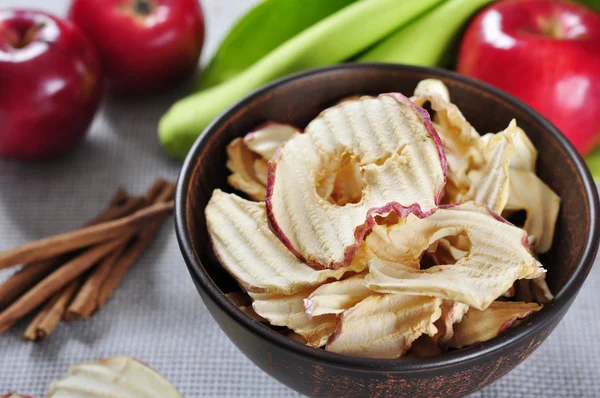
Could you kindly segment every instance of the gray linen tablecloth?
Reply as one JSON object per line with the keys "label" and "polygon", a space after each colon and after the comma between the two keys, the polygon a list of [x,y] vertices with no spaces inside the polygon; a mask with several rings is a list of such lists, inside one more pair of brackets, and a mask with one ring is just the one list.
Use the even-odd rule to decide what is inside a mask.
{"label": "gray linen tablecloth", "polygon": [[[178,249],[172,223],[164,224],[154,243],[130,270],[122,284],[102,311],[89,320],[60,325],[48,340],[37,344],[24,342],[21,338],[27,322],[22,322],[0,337],[0,392],[14,390],[43,397],[50,381],[65,372],[68,365],[118,355],[131,355],[149,364],[165,375],[187,397],[295,397],[300,395],[271,378],[256,367],[238,351],[214,322],[197,294]],[[173,101],[184,94],[190,87],[182,87],[159,97],[129,101],[110,99],[105,101],[86,140],[74,153],[60,160],[43,164],[22,164],[0,161],[0,250],[43,237],[75,228],[93,216],[105,205],[117,186],[121,185],[140,194],[158,175],[175,180],[181,163],[170,159],[161,150],[156,137],[157,121]],[[597,305],[600,301],[600,265],[592,272],[577,300],[559,327],[533,355],[509,375],[474,396],[479,397],[600,397],[600,344],[597,331],[600,326]],[[233,20],[251,4],[254,0],[203,0],[208,26],[208,34],[203,61],[213,52],[221,37]],[[65,0],[0,0],[0,7],[14,6],[43,8],[63,16],[69,3]],[[12,272],[1,271],[0,281]]]}

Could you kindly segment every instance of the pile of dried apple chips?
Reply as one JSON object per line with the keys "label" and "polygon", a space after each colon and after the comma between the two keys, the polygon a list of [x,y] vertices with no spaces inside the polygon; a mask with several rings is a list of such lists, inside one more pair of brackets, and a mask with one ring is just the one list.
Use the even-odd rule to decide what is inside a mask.
{"label": "pile of dried apple chips", "polygon": [[[449,98],[449,92],[442,82],[430,79],[421,81],[410,99],[396,93],[351,98],[325,110],[302,131],[291,126],[270,122],[231,143],[228,148],[229,184],[252,200],[215,189],[205,212],[216,258],[239,283],[242,291],[227,294],[232,301],[257,321],[268,323],[297,341],[337,353],[376,358],[398,358],[406,355],[427,356],[489,340],[538,310],[552,298],[537,254],[549,251],[561,199],[534,174],[537,152],[525,133],[512,120],[505,130],[480,136]],[[523,215],[523,228],[513,225],[505,219],[517,214]],[[432,109],[433,117],[423,108],[426,104]]]}

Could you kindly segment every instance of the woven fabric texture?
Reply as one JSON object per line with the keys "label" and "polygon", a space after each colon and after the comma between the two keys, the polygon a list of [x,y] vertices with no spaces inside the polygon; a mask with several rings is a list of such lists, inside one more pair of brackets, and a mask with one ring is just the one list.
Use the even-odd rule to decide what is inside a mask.
{"label": "woven fabric texture", "polygon": [[[0,394],[12,390],[41,397],[46,393],[50,381],[66,372],[68,365],[118,355],[132,355],[163,373],[187,397],[241,397],[282,398],[299,396],[258,369],[236,349],[212,319],[197,293],[182,259],[171,221],[164,224],[155,241],[128,273],[121,285],[102,311],[89,320],[60,325],[47,341],[37,344],[24,342],[21,337],[28,322],[21,322],[0,337]],[[176,99],[184,95],[191,88],[189,84],[157,97],[129,100],[106,99],[84,143],[73,153],[65,158],[45,164],[20,164],[0,160],[0,251],[31,240],[73,229],[92,217],[105,205],[116,188],[121,185],[134,193],[141,193],[159,176],[175,179],[181,163],[166,157],[159,145],[155,134],[158,119]],[[482,398],[555,397],[599,397],[600,391],[600,356],[598,304],[600,300],[600,265],[596,265],[570,312],[557,329],[532,356],[507,376],[473,396]],[[230,25],[255,0],[203,0],[208,32],[203,61],[211,54]],[[0,7],[29,7],[42,8],[64,16],[68,0],[0,0]],[[14,271],[0,271],[1,281]]]}

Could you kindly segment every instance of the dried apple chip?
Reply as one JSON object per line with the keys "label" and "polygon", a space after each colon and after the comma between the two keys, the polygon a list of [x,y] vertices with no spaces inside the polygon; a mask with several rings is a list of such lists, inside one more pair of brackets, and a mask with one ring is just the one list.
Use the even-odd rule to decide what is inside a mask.
{"label": "dried apple chip", "polygon": [[528,302],[536,302],[540,304],[545,304],[551,301],[554,297],[550,290],[546,281],[546,276],[545,274],[537,278],[517,281],[516,298],[521,301]]}
{"label": "dried apple chip", "polygon": [[267,122],[246,135],[243,139],[249,150],[259,155],[267,161],[271,159],[277,150],[282,144],[290,139],[294,135],[301,132],[300,130],[293,126],[285,124],[273,122]]}
{"label": "dried apple chip", "polygon": [[469,191],[463,197],[457,198],[461,201],[473,201],[487,206],[498,213],[502,212],[508,200],[510,191],[509,176],[509,166],[513,150],[512,143],[508,137],[502,134],[495,134],[487,141],[485,146],[482,151],[485,160],[484,165],[481,169],[473,170],[468,173],[468,177],[470,181]]}
{"label": "dried apple chip", "polygon": [[465,304],[454,301],[445,300],[441,305],[442,313],[440,318],[436,321],[435,325],[438,331],[432,340],[441,344],[445,344],[454,336],[454,325],[461,322],[464,316],[469,311],[469,306]]}
{"label": "dried apple chip", "polygon": [[296,256],[315,268],[337,268],[349,265],[370,228],[375,224],[374,217],[378,215],[385,216],[393,211],[403,216],[411,212],[423,217],[435,211],[444,187],[446,166],[444,150],[425,110],[415,105],[402,95],[393,93],[344,102],[324,111],[306,127],[305,133],[296,135],[284,144],[270,163],[266,202],[270,225],[280,239]]}
{"label": "dried apple chip", "polygon": [[524,210],[526,213],[524,228],[530,236],[535,237],[535,239],[532,243],[532,248],[539,253],[544,253],[548,251],[552,244],[556,222],[560,206],[560,198],[538,177],[530,171],[510,169],[510,195],[507,203],[505,207],[505,214],[510,214],[515,211]]}
{"label": "dried apple chip", "polygon": [[451,347],[458,348],[486,341],[496,337],[508,329],[517,321],[527,317],[540,310],[542,306],[535,303],[530,303],[505,301],[494,301],[487,309],[483,310],[471,309],[464,317],[461,322],[456,325],[454,329],[454,336],[448,344]]}
{"label": "dried apple chip", "polygon": [[404,224],[388,227],[392,243],[396,241],[395,236],[403,237],[411,233],[422,237],[421,250],[425,251],[430,244],[448,235],[466,235],[471,243],[469,254],[452,264],[437,265],[423,270],[413,268],[411,259],[407,267],[402,261],[391,262],[377,258],[369,260],[369,274],[365,279],[366,287],[381,293],[399,293],[439,297],[460,302],[481,310],[486,308],[492,302],[510,288],[516,279],[531,279],[542,275],[544,270],[528,249],[526,232],[508,223],[484,206],[472,203],[466,203],[439,209],[436,213],[422,220],[410,215]]}
{"label": "dried apple chip", "polygon": [[[504,135],[510,138],[513,148],[513,154],[510,161],[509,167],[512,169],[519,169],[534,172],[537,159],[537,151],[523,129],[517,126],[516,120],[511,120],[511,121],[506,129],[499,133]],[[485,139],[489,134],[481,138]]]}
{"label": "dried apple chip", "polygon": [[228,178],[228,182],[232,187],[245,193],[251,198],[255,200],[264,200],[266,196],[266,190],[265,185],[261,183],[256,174],[254,167],[254,163],[256,156],[246,146],[242,138],[236,138],[227,147],[226,151],[228,156],[227,167],[232,173]]}
{"label": "dried apple chip", "polygon": [[70,366],[67,374],[51,383],[47,398],[55,398],[68,397],[75,398],[104,397],[157,398],[181,398],[182,396],[164,377],[154,370],[131,357],[116,357],[98,361]]}
{"label": "dried apple chip", "polygon": [[309,318],[320,315],[329,314],[338,314],[352,307],[356,304],[374,293],[364,285],[364,275],[356,275],[347,279],[333,282],[322,285],[309,295],[304,301],[306,312]]}
{"label": "dried apple chip", "polygon": [[335,332],[329,339],[325,350],[343,354],[373,358],[399,358],[407,352],[413,342],[423,334],[434,336],[437,330],[433,323],[441,316],[441,299],[423,296],[415,296],[396,294],[387,294],[370,296],[342,314],[339,320]]}
{"label": "dried apple chip", "polygon": [[252,306],[256,313],[262,317],[268,320],[271,325],[276,326],[285,326],[301,336],[306,340],[308,345],[315,347],[322,347],[335,330],[336,326],[336,315],[330,314],[312,317],[310,320],[305,312],[304,301],[315,289],[307,289],[292,295],[282,295],[263,293],[249,293],[254,300]]}
{"label": "dried apple chip", "polygon": [[245,193],[254,200],[264,200],[266,196],[267,162],[281,145],[300,130],[289,125],[273,122],[269,122],[262,125],[242,138],[234,139],[227,147],[227,167],[232,173],[228,178],[228,183],[233,187]]}
{"label": "dried apple chip", "polygon": [[362,271],[367,264],[363,261],[356,261],[349,267],[336,270],[315,270],[296,258],[272,233],[267,223],[265,203],[245,200],[234,194],[230,194],[215,190],[205,210],[208,228],[215,253],[223,267],[233,276],[246,291],[261,293],[292,294],[310,287],[315,287],[330,279],[338,279],[347,271]]}
{"label": "dried apple chip", "polygon": [[438,79],[425,79],[418,84],[411,100],[421,106],[429,102],[434,113],[433,124],[445,148],[448,165],[446,195],[452,198],[450,203],[457,202],[454,198],[461,197],[468,192],[470,185],[468,174],[470,170],[481,167],[485,162],[481,150],[482,144],[480,135],[465,118],[457,106],[451,102],[447,87]]}

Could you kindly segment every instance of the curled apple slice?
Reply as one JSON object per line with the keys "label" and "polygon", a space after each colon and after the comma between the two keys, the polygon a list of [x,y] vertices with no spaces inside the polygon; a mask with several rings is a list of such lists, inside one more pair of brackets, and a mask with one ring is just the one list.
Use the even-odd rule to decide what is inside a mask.
{"label": "curled apple slice", "polygon": [[326,350],[343,354],[373,358],[397,358],[403,356],[408,350],[413,342],[423,334],[433,336],[437,331],[434,323],[441,315],[441,299],[422,296],[415,296],[396,294],[376,295],[368,297],[341,315],[336,330],[327,343]]}
{"label": "curled apple slice", "polygon": [[[459,198],[467,193],[471,184],[467,174],[470,170],[482,167],[484,160],[481,150],[482,144],[480,135],[466,119],[456,105],[450,102],[450,97],[447,87],[438,79],[426,79],[419,82],[411,100],[420,106],[429,102],[434,113],[433,125],[440,137],[446,152],[448,167],[446,194],[449,198]],[[453,203],[458,200],[449,201],[445,198],[445,203]]]}
{"label": "curled apple slice", "polygon": [[437,327],[438,331],[432,339],[434,341],[444,345],[454,336],[454,325],[461,322],[464,316],[469,311],[469,306],[465,304],[454,301],[445,300],[441,306],[442,313],[440,318],[436,321],[435,326]]}
{"label": "curled apple slice", "polygon": [[[517,169],[535,172],[535,167],[537,159],[537,151],[523,129],[517,126],[516,120],[512,119],[507,128],[499,133],[508,137],[511,141],[513,148],[513,152],[509,166],[512,169]],[[482,138],[484,139],[491,134],[488,134]]]}
{"label": "curled apple slice", "polygon": [[247,294],[240,292],[233,292],[225,295],[227,298],[243,312],[250,317],[258,322],[263,323],[267,323],[267,320],[263,318],[255,312],[251,305],[253,300]]}
{"label": "curled apple slice", "polygon": [[516,321],[527,317],[540,310],[542,306],[535,303],[530,303],[505,301],[494,301],[487,309],[483,310],[471,309],[455,327],[454,336],[448,344],[451,347],[458,348],[486,341],[496,337],[512,326]]}
{"label": "curled apple slice", "polygon": [[307,288],[317,286],[330,279],[339,279],[347,271],[362,271],[366,266],[366,261],[359,261],[360,257],[349,267],[335,270],[315,270],[296,258],[273,234],[268,226],[265,206],[264,202],[254,202],[246,200],[234,194],[230,194],[215,190],[205,210],[207,225],[215,253],[222,265],[238,282],[247,292],[283,294],[292,294]]}
{"label": "curled apple slice", "polygon": [[227,164],[227,168],[233,173],[228,176],[227,182],[234,188],[243,192],[252,199],[257,200],[264,200],[266,195],[266,190],[265,185],[260,182],[254,169],[254,163],[256,159],[255,155],[247,148],[242,138],[236,138],[228,145],[226,149],[228,157]]}
{"label": "curled apple slice", "polygon": [[297,133],[300,133],[300,130],[293,126],[285,124],[273,122],[267,122],[249,133],[243,138],[244,142],[249,150],[260,156],[267,161],[271,159],[279,147]]}
{"label": "curled apple slice", "polygon": [[470,171],[468,175],[470,182],[469,190],[463,197],[457,199],[461,201],[473,201],[487,206],[498,213],[502,212],[508,200],[510,191],[509,176],[509,166],[513,151],[513,147],[509,138],[502,134],[495,134],[486,142],[482,152],[485,161],[482,168]]}
{"label": "curled apple slice", "polygon": [[270,162],[266,201],[270,225],[279,238],[296,256],[315,268],[338,268],[350,264],[366,234],[375,223],[374,217],[395,212],[402,215],[412,212],[423,217],[435,211],[445,183],[446,162],[443,148],[426,111],[399,94],[395,93],[346,101],[324,111],[306,127],[305,133],[296,135],[286,142]]}
{"label": "curled apple slice", "polygon": [[510,169],[510,195],[507,203],[505,207],[505,216],[522,209],[526,214],[524,229],[536,239],[532,242],[532,248],[539,253],[545,253],[550,249],[553,240],[556,222],[560,206],[560,198],[540,179],[533,172],[522,170]]}
{"label": "curled apple slice", "polygon": [[51,383],[48,398],[70,397],[75,398],[103,397],[160,398],[181,398],[182,396],[164,377],[154,370],[131,357],[117,357],[84,364],[74,365],[70,367],[67,374]]}
{"label": "curled apple slice", "polygon": [[332,314],[316,316],[309,319],[305,312],[304,301],[315,289],[307,289],[292,295],[282,295],[263,293],[249,293],[254,300],[252,306],[256,313],[262,317],[268,320],[271,325],[276,326],[285,326],[301,336],[306,340],[307,344],[316,347],[322,347],[335,330],[336,324],[336,316]]}
{"label": "curled apple slice", "polygon": [[233,187],[247,194],[252,200],[264,200],[266,196],[267,163],[281,144],[300,131],[296,128],[289,125],[273,122],[269,122],[262,125],[242,138],[235,139],[228,145],[226,150],[228,156],[227,167],[232,173],[228,178],[228,183]]}
{"label": "curled apple slice", "polygon": [[313,292],[304,301],[306,312],[309,318],[320,315],[329,314],[338,314],[352,307],[356,304],[374,293],[364,285],[364,275],[356,275],[345,280],[337,281],[322,285]]}
{"label": "curled apple slice", "polygon": [[388,235],[392,243],[396,241],[395,236],[404,237],[411,231],[416,236],[420,236],[422,241],[420,248],[423,252],[432,243],[446,236],[466,235],[471,244],[468,255],[451,264],[441,264],[422,270],[411,267],[412,260],[408,258],[409,266],[404,265],[402,261],[391,262],[377,258],[369,260],[369,274],[365,279],[365,283],[368,288],[383,293],[400,293],[431,296],[457,301],[482,310],[511,287],[516,279],[531,279],[542,275],[544,270],[539,263],[531,254],[527,246],[527,234],[522,230],[506,222],[486,207],[472,203],[466,203],[442,208],[427,218],[419,219],[411,215],[404,224],[389,227]]}
{"label": "curled apple slice", "polygon": [[551,301],[554,297],[550,290],[546,281],[545,274],[537,278],[526,280],[521,280],[517,281],[516,298],[521,301],[528,302],[536,302],[540,304],[545,304]]}

